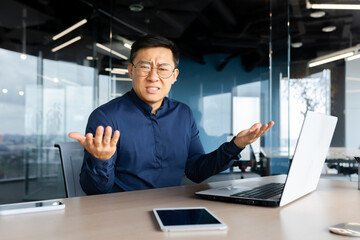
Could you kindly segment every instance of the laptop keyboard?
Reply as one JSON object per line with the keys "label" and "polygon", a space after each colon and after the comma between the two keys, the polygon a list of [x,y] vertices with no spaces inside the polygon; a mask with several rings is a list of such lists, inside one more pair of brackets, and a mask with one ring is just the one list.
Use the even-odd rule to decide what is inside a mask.
{"label": "laptop keyboard", "polygon": [[284,187],[284,183],[270,183],[248,190],[244,191],[231,195],[232,196],[239,197],[252,198],[263,199],[267,199],[282,193]]}

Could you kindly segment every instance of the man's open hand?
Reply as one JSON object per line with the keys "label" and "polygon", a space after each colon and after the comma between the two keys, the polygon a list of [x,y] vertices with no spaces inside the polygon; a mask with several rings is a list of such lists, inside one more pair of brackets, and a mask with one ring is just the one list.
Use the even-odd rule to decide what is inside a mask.
{"label": "man's open hand", "polygon": [[87,133],[86,136],[78,132],[70,132],[68,136],[76,140],[94,157],[101,160],[105,160],[109,159],[113,156],[116,151],[116,146],[120,136],[120,133],[117,129],[114,133],[111,139],[112,132],[112,128],[108,125],[105,130],[105,136],[104,133],[104,126],[98,126],[96,130],[95,138],[92,133]]}
{"label": "man's open hand", "polygon": [[250,128],[242,131],[238,133],[234,141],[234,142],[238,147],[243,148],[247,145],[252,143],[255,141],[270,129],[274,124],[273,120],[272,122],[271,120],[269,123],[261,125],[261,123],[257,123],[255,124]]}

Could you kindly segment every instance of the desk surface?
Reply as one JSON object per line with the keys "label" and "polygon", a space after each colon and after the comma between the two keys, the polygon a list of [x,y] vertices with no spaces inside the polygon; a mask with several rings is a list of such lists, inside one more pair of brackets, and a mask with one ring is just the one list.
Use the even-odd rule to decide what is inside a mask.
{"label": "desk surface", "polygon": [[[202,239],[284,239],[288,240],[295,239],[346,239],[343,237],[329,233],[328,226],[343,222],[360,222],[360,193],[357,189],[357,183],[321,179],[318,190],[282,208],[270,208],[218,202],[200,199],[194,196],[194,192],[217,186],[224,183],[201,184],[159,189],[63,199],[67,207],[63,210],[18,215],[0,216],[0,225],[1,239],[35,239],[39,240],[46,239],[104,239],[108,240],[113,239]],[[192,207],[194,206],[204,206],[228,224],[228,230],[222,231],[172,233],[161,232],[151,211],[157,207]],[[268,180],[280,179],[280,176],[267,177]],[[253,180],[257,179],[227,181],[227,183]]]}

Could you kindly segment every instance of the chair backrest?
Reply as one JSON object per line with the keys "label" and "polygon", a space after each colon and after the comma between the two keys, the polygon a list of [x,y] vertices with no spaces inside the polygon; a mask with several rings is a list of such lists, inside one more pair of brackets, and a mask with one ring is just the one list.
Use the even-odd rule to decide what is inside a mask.
{"label": "chair backrest", "polygon": [[66,192],[66,197],[71,197],[86,196],[81,187],[80,182],[80,174],[83,161],[84,153],[84,149],[79,142],[64,142],[62,143],[55,143],[54,146],[59,148],[61,161],[63,172],[64,179]]}

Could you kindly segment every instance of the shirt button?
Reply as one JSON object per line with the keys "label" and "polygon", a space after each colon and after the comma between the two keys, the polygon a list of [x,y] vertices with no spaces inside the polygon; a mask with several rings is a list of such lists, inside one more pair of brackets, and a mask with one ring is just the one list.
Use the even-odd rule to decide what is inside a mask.
{"label": "shirt button", "polygon": [[107,162],[103,162],[102,164],[103,166],[107,166]]}

